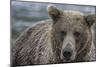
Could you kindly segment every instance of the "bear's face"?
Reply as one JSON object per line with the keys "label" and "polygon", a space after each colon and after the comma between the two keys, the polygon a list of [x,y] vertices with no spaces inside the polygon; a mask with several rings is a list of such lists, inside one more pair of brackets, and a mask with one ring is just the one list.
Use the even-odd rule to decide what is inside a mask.
{"label": "bear's face", "polygon": [[[95,22],[95,18],[94,15],[91,15],[85,16],[81,13],[76,11],[62,11],[53,6],[50,6],[48,10],[49,14],[51,17],[53,21],[52,30],[53,28],[53,34],[55,38],[55,40],[57,43],[58,44],[53,44],[54,47],[57,48],[57,51],[56,51],[60,59],[66,62],[67,61],[73,61],[78,57],[78,53],[79,54],[83,51],[88,47],[91,47],[88,45],[91,45],[87,42],[90,42],[92,38],[91,37],[91,25]],[[84,53],[85,54],[88,52]]]}

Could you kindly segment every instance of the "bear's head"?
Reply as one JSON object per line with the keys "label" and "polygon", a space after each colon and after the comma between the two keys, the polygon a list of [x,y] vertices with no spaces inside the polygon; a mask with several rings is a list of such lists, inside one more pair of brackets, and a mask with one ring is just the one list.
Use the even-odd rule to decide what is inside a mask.
{"label": "bear's head", "polygon": [[93,14],[86,15],[80,12],[76,11],[63,11],[59,9],[54,6],[49,6],[48,9],[49,16],[51,17],[53,23],[52,24],[52,35],[53,35],[51,39],[53,44],[52,43],[53,48],[52,46],[55,56],[56,56],[56,60],[59,62],[64,62],[77,61],[75,60],[79,61],[83,60],[83,59],[89,51],[90,49],[92,40],[91,27],[95,22],[95,15]]}

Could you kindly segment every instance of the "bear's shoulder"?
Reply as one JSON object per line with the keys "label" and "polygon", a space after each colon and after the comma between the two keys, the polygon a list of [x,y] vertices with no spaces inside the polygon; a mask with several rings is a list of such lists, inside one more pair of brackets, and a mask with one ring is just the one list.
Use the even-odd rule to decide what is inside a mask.
{"label": "bear's shoulder", "polygon": [[28,39],[35,38],[33,39],[38,38],[45,34],[49,33],[52,27],[52,21],[48,19],[49,20],[45,20],[38,22],[35,23],[29,27],[23,32],[21,34],[16,40],[16,42],[15,40],[16,44],[22,44],[22,43],[27,41]]}
{"label": "bear's shoulder", "polygon": [[40,21],[33,24],[33,25],[28,28],[29,29],[33,28],[38,29],[42,28],[43,27],[51,27],[52,23],[52,20],[47,19],[47,20]]}

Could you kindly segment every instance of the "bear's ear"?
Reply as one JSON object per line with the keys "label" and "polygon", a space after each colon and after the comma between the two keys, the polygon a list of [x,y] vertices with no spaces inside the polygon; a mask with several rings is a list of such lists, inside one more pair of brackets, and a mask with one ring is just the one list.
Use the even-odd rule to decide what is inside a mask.
{"label": "bear's ear", "polygon": [[52,5],[50,5],[47,7],[48,13],[53,20],[54,21],[56,21],[60,16],[63,12],[64,11],[59,10],[59,9]]}
{"label": "bear's ear", "polygon": [[85,18],[86,21],[90,28],[95,22],[96,24],[96,15],[94,14],[88,14],[90,15],[86,15]]}

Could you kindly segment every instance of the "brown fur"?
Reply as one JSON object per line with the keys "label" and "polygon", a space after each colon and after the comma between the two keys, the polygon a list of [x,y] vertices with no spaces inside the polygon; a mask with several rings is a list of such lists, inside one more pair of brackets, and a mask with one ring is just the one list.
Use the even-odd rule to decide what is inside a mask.
{"label": "brown fur", "polygon": [[[50,16],[52,19],[45,20],[38,23],[32,26],[23,32],[17,40],[16,39],[15,45],[12,50],[12,65],[23,65],[40,64],[48,64],[53,63],[70,62],[65,60],[64,62],[64,57],[62,60],[61,55],[61,53],[63,49],[64,44],[63,44],[66,37],[67,36],[71,36],[73,38],[72,42],[75,42],[72,47],[74,46],[76,54],[74,60],[70,60],[70,61],[71,62],[76,61],[92,61],[89,59],[87,60],[86,58],[89,52],[90,52],[92,41],[92,34],[91,29],[89,23],[90,23],[88,19],[88,24],[85,17],[82,13],[75,11],[60,11],[56,8],[52,6],[50,6],[48,10],[48,12]],[[73,33],[77,31],[81,33],[79,37],[75,37],[76,34]],[[63,37],[62,35],[63,33]]]}

